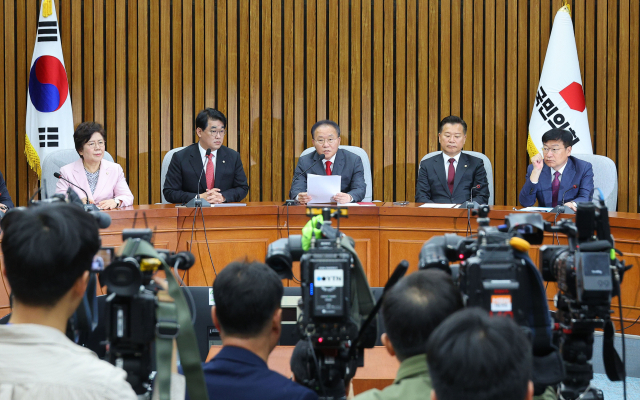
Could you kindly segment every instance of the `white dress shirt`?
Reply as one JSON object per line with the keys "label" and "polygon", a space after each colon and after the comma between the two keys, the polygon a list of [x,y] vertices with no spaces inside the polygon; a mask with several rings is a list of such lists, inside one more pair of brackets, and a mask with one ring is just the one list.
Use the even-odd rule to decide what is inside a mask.
{"label": "white dress shirt", "polygon": [[[204,172],[206,175],[206,165],[205,167],[206,158],[205,160],[206,154],[206,149],[199,145],[198,146],[201,155],[201,159],[203,163],[203,168],[205,168]],[[211,153],[212,157],[213,156],[211,161],[213,165],[214,169],[214,178],[215,180],[216,167],[215,169],[216,163],[217,150],[213,150]]]}
{"label": "white dress shirt", "polygon": [[445,172],[446,179],[448,180],[448,176],[449,168],[450,163],[449,162],[450,158],[454,158],[454,160],[455,160],[453,164],[454,166],[454,170],[457,170],[457,166],[461,153],[460,151],[455,157],[450,157],[443,152],[443,153]]}

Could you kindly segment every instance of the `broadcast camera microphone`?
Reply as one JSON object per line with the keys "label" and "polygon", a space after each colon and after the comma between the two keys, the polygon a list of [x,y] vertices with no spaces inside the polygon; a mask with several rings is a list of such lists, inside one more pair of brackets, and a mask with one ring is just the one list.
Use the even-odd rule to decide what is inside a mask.
{"label": "broadcast camera microphone", "polygon": [[[109,227],[111,223],[111,217],[107,214],[100,211],[96,208],[95,210],[90,210],[84,209],[89,212],[89,214],[93,216],[97,223],[100,229],[105,229]],[[78,196],[73,189],[69,187],[67,190],[67,194],[70,203],[74,203],[79,205],[84,207],[84,205]],[[53,196],[62,196],[58,194]]]}
{"label": "broadcast camera microphone", "polygon": [[58,178],[56,179],[61,179],[74,186],[81,190],[85,195],[85,196],[87,203],[83,203],[82,205],[86,212],[87,211],[99,211],[99,210],[95,204],[90,204],[88,203],[89,199],[89,197],[86,191],[82,188],[74,183],[63,177],[62,176],[59,172],[54,172],[54,177]]}
{"label": "broadcast camera microphone", "polygon": [[209,156],[212,152],[210,148],[207,148],[205,155],[206,160],[200,173],[197,185],[195,198],[189,201],[186,205],[186,207],[210,207],[210,203],[206,200],[199,197],[199,184],[201,180],[203,172],[206,171],[207,164],[209,161]]}
{"label": "broadcast camera microphone", "polygon": [[[294,177],[292,181],[291,186],[293,186],[293,184],[299,177],[303,175],[308,171],[316,164],[321,160],[324,159],[322,157],[318,158],[317,158],[315,162],[310,166],[302,172],[298,174]],[[295,204],[295,199],[290,199],[286,200],[284,205],[291,205]]]}
{"label": "broadcast camera microphone", "polygon": [[563,193],[562,200],[561,204],[559,204],[550,211],[550,212],[558,214],[562,213],[573,214],[575,214],[573,210],[565,206],[565,197],[566,193],[578,187],[577,185],[573,185]]}

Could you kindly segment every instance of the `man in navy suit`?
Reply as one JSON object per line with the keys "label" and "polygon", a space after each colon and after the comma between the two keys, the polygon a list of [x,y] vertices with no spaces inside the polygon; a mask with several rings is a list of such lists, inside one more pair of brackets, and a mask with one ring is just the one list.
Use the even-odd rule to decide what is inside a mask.
{"label": "man in navy suit", "polygon": [[[246,198],[249,188],[239,153],[227,147],[222,145],[225,133],[226,117],[219,111],[211,108],[207,108],[199,113],[196,119],[196,133],[199,138],[199,143],[193,144],[174,154],[171,160],[165,179],[163,193],[167,201],[174,203],[186,203],[197,196],[206,200],[211,204],[217,204],[227,202],[238,202]],[[208,162],[206,154],[207,149],[211,149]]]}
{"label": "man in navy suit", "polygon": [[6,186],[5,181],[1,172],[0,173],[0,214],[2,214],[9,209],[14,207],[11,197]]}
{"label": "man in navy suit", "polygon": [[340,141],[340,128],[336,122],[328,120],[323,120],[315,123],[311,129],[311,133],[316,151],[299,158],[290,190],[290,198],[305,204],[312,200],[307,191],[307,173],[319,175],[341,175],[341,191],[333,196],[332,200],[339,203],[361,202],[366,192],[366,187],[363,164],[359,156],[346,150],[339,149]]}
{"label": "man in navy suit", "polygon": [[569,132],[561,129],[551,129],[544,134],[542,138],[543,146],[542,151],[544,159],[534,158],[528,168],[525,183],[519,195],[519,201],[522,206],[526,207],[533,206],[537,199],[539,207],[554,207],[564,204],[575,212],[577,208],[577,202],[587,202],[592,200],[594,189],[594,176],[591,164],[571,156],[573,135]]}
{"label": "man in navy suit", "polygon": [[202,367],[210,400],[281,400],[317,400],[317,394],[307,388],[300,385],[269,369],[267,363],[268,356],[277,344],[281,333],[281,301],[283,294],[283,285],[276,273],[263,263],[242,261],[229,264],[218,275],[213,285],[213,294],[215,305],[212,309],[212,317],[214,324],[219,331],[223,346],[219,353]]}
{"label": "man in navy suit", "polygon": [[438,203],[459,204],[471,199],[471,190],[473,190],[473,200],[481,204],[487,204],[490,194],[485,167],[482,159],[463,153],[462,149],[466,141],[466,134],[467,126],[465,121],[456,116],[449,116],[440,121],[438,132],[439,143],[442,149],[442,153],[422,161],[420,165],[417,183],[415,201],[421,203]]}

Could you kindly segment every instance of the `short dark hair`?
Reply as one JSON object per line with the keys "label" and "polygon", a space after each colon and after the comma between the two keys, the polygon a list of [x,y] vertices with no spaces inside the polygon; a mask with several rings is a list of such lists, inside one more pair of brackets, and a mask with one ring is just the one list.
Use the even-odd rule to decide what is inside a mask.
{"label": "short dark hair", "polygon": [[210,108],[206,108],[198,113],[196,120],[196,128],[199,128],[203,130],[207,128],[209,120],[217,120],[221,121],[225,129],[227,124],[227,120],[224,114],[220,111],[216,109]]}
{"label": "short dark hair", "polygon": [[277,274],[265,264],[256,261],[252,262],[245,260],[238,262],[233,262],[226,266],[218,275],[213,284],[213,293],[217,316],[220,324],[225,333],[238,336],[253,337],[261,333],[270,321],[276,310],[280,308],[283,294],[283,285]]}
{"label": "short dark hair", "polygon": [[335,122],[331,120],[321,120],[317,122],[312,126],[311,131],[312,138],[315,138],[315,132],[320,126],[327,125],[333,127],[336,131],[339,138],[341,133],[339,125]]}
{"label": "short dark hair", "polygon": [[479,308],[469,308],[457,312],[441,324],[432,334],[427,345],[427,360],[434,390],[439,400],[449,400],[467,398],[478,400],[502,399],[507,400],[523,400],[527,394],[528,384],[532,376],[532,348],[521,328],[511,318],[498,316],[490,317],[487,312]]}
{"label": "short dark hair", "polygon": [[87,121],[79,124],[75,131],[73,136],[74,140],[75,148],[78,153],[82,150],[85,144],[89,142],[94,133],[99,132],[102,136],[104,141],[106,141],[105,131],[102,125],[96,122],[92,121]]}
{"label": "short dark hair", "polygon": [[573,143],[573,135],[568,131],[563,129],[555,128],[544,133],[542,137],[542,142],[543,144],[551,140],[558,140],[562,141],[565,147],[570,147]]}
{"label": "short dark hair", "polygon": [[79,277],[91,268],[92,261],[101,244],[98,227],[94,218],[77,205],[69,204],[53,204],[27,208],[13,209],[5,215],[1,224],[4,234],[2,242],[6,273],[13,294],[20,303],[32,306],[53,306],[68,292]]}
{"label": "short dark hair", "polygon": [[448,116],[442,119],[439,124],[438,131],[439,135],[441,133],[443,128],[445,124],[460,124],[462,125],[464,134],[466,135],[467,129],[467,125],[465,121],[461,118],[457,116]]}
{"label": "short dark hair", "polygon": [[382,314],[387,334],[392,344],[397,356],[401,361],[415,355],[424,354],[427,340],[436,327],[450,315],[463,307],[462,299],[459,290],[455,287],[451,278],[448,274],[440,270],[430,269],[415,272],[401,279],[385,296],[382,307]]}

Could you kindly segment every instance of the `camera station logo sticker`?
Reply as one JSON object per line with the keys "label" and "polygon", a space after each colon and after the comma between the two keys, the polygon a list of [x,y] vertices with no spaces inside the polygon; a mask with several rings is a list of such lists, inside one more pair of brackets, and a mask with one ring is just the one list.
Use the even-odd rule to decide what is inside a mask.
{"label": "camera station logo sticker", "polygon": [[66,72],[64,67],[58,58],[48,55],[44,55],[37,58],[33,64],[30,71],[29,88],[29,93],[31,101],[35,109],[40,112],[47,113],[58,111],[66,101],[69,92]]}
{"label": "camera station logo sticker", "polygon": [[314,270],[314,276],[315,286],[325,288],[325,290],[333,290],[334,288],[343,287],[344,285],[344,271],[341,269],[323,269],[319,270]]}
{"label": "camera station logo sticker", "polygon": [[512,312],[512,299],[511,295],[491,295],[491,312]]}

